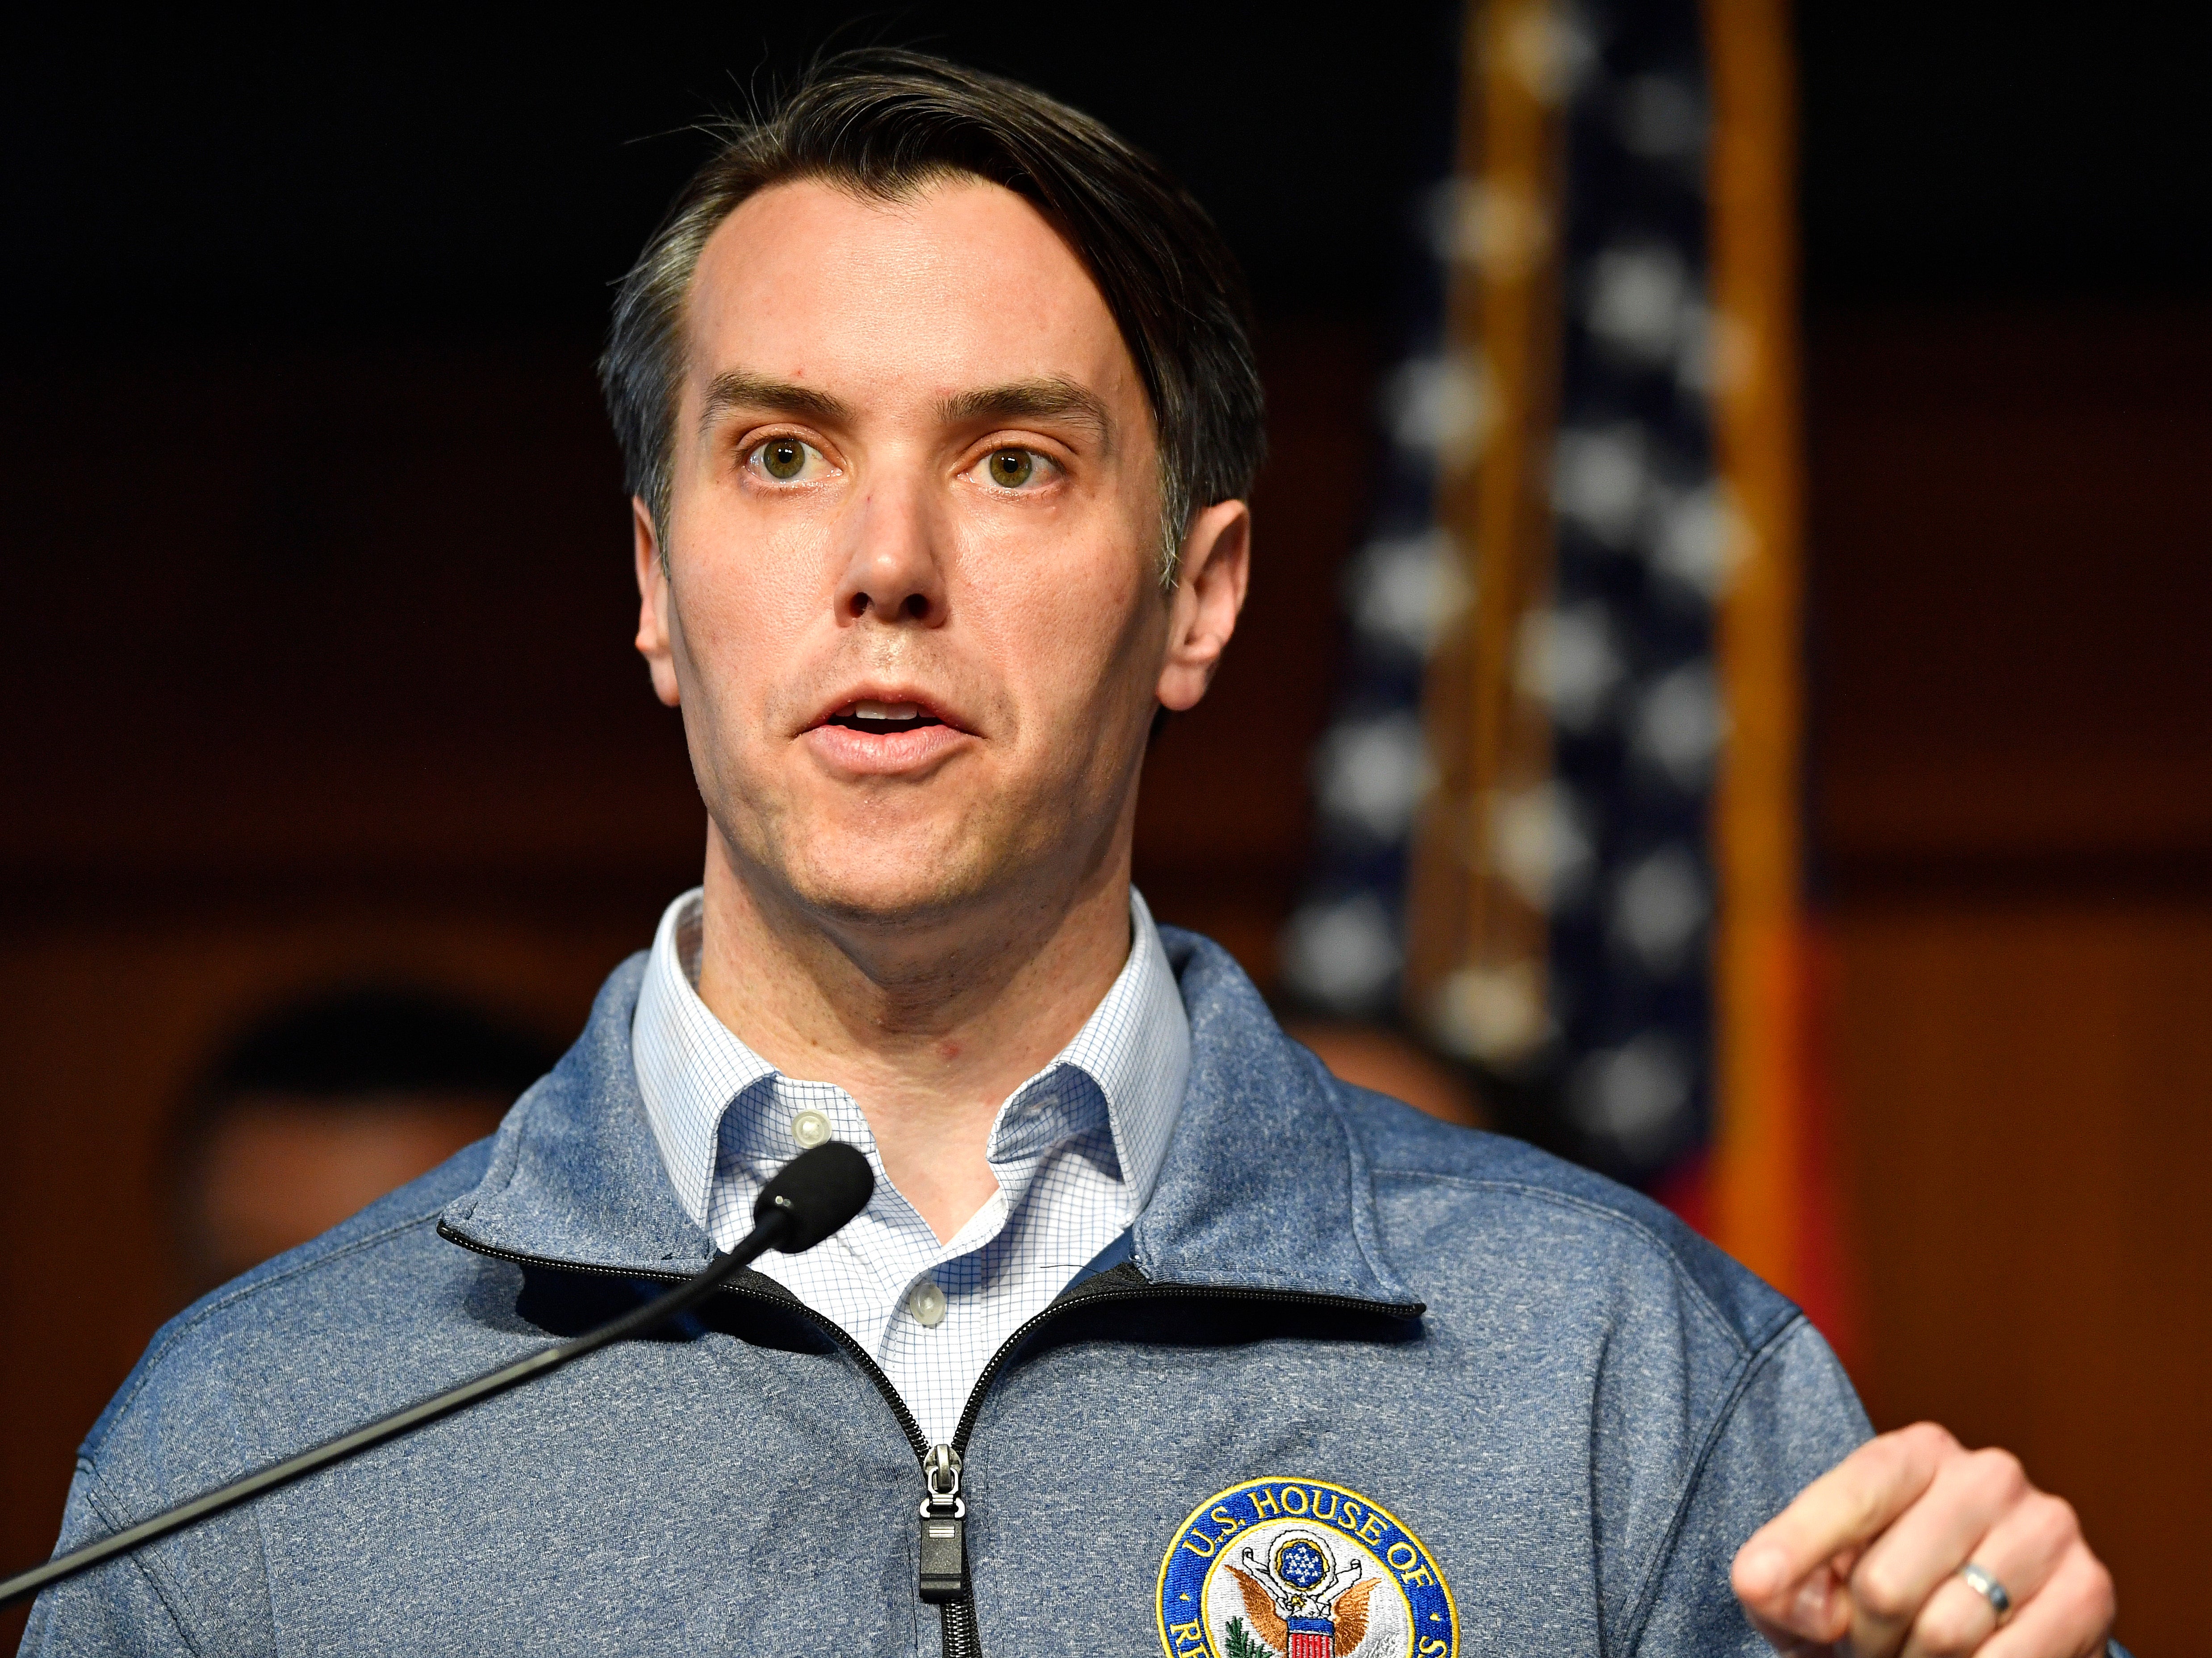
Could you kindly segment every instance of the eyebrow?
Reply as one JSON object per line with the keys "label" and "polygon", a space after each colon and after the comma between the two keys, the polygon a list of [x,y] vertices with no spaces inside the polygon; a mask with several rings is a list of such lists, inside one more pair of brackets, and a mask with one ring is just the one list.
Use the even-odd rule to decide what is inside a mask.
{"label": "eyebrow", "polygon": [[[1103,399],[1073,380],[1058,377],[1042,377],[955,393],[939,404],[939,418],[948,424],[1026,419],[1062,419],[1088,428],[1102,446],[1111,448],[1114,424]],[[714,377],[704,400],[699,423],[703,433],[731,410],[743,410],[776,413],[828,424],[848,422],[851,412],[843,402],[825,392],[772,379],[745,368],[728,370]]]}
{"label": "eyebrow", "polygon": [[1115,427],[1104,403],[1094,393],[1073,380],[1056,377],[1045,377],[961,392],[945,398],[939,405],[940,417],[950,425],[987,420],[1050,419],[1069,421],[1089,428],[1101,446],[1111,448]]}
{"label": "eyebrow", "polygon": [[717,375],[708,390],[699,422],[702,433],[711,428],[719,418],[734,410],[750,410],[803,418],[824,424],[836,423],[848,419],[848,407],[836,398],[818,390],[772,380],[747,369],[734,369]]}

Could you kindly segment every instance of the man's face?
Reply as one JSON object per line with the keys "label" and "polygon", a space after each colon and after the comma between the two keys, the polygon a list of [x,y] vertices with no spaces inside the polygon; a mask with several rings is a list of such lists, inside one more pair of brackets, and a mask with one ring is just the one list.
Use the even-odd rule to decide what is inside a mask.
{"label": "man's face", "polygon": [[1150,410],[1134,364],[1090,274],[1047,222],[1013,192],[979,181],[947,180],[903,203],[873,202],[813,181],[777,186],[748,199],[711,237],[693,281],[665,546],[639,511],[640,641],[664,700],[681,701],[694,768],[724,853],[739,874],[827,917],[917,921],[986,897],[1072,890],[1125,854],[1138,771],[1154,708],[1196,701],[1243,592],[1243,508],[1212,508],[1210,539],[1228,525],[1235,594],[1209,609],[1188,580],[1171,603],[1158,590],[1159,489]]}

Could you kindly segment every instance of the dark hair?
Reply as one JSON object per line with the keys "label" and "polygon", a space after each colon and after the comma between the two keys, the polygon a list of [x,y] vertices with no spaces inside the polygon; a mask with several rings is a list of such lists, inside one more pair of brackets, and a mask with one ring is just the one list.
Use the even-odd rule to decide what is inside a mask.
{"label": "dark hair", "polygon": [[214,1287],[249,1263],[224,1257],[207,1228],[206,1191],[223,1130],[242,1111],[274,1107],[288,1121],[305,1125],[366,1110],[388,1111],[398,1095],[440,1108],[453,1117],[474,1120],[472,1134],[490,1133],[508,1102],[550,1069],[558,1056],[558,1047],[498,1014],[413,987],[368,986],[276,1006],[220,1053],[166,1126],[159,1159],[167,1177],[165,1207],[173,1248],[173,1288],[190,1298]]}
{"label": "dark hair", "polygon": [[278,1008],[237,1039],[209,1074],[202,1091],[211,1099],[264,1091],[311,1098],[340,1099],[385,1092],[479,1092],[513,1098],[550,1069],[559,1054],[537,1035],[492,1014],[431,993],[401,987],[360,987]]}
{"label": "dark hair", "polygon": [[1182,537],[1199,506],[1248,495],[1263,452],[1262,397],[1249,343],[1249,307],[1235,260],[1204,210],[1154,161],[1095,120],[1024,85],[911,52],[867,48],[824,60],[762,117],[722,124],[719,151],[694,174],[620,286],[599,376],[625,459],[628,483],[665,532],[686,298],[700,254],[714,229],[749,197],[770,185],[812,178],[896,201],[947,176],[972,175],[1012,189],[1047,214],[1085,261],[1116,321],[1146,387],[1158,440],[1163,501],[1163,586],[1172,586]]}

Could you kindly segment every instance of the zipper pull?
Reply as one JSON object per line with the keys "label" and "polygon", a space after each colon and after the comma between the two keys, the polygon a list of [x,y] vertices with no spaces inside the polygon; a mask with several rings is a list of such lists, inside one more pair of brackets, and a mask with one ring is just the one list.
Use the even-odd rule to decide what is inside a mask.
{"label": "zipper pull", "polygon": [[964,1545],[965,1503],[961,1495],[962,1458],[948,1443],[933,1447],[923,1461],[927,1495],[920,1506],[920,1598],[923,1603],[941,1604],[967,1600],[970,1588]]}

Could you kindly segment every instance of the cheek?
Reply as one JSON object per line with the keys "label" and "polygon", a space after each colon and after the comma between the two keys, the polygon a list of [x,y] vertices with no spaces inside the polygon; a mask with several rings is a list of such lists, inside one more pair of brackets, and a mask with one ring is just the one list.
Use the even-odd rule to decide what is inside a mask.
{"label": "cheek", "polygon": [[1133,637],[1150,622],[1157,594],[1156,521],[1148,508],[1152,491],[1140,471],[1126,464],[1048,516],[1029,524],[1006,524],[969,546],[977,556],[965,562],[984,617],[1011,653],[1037,655],[1054,678],[1071,679],[1079,660],[1095,671],[1126,654]]}
{"label": "cheek", "polygon": [[706,535],[677,546],[696,550],[676,555],[675,607],[690,679],[726,714],[757,712],[787,677],[776,671],[779,664],[789,665],[803,636],[825,616],[830,600],[821,580],[814,537],[799,531],[776,536]]}
{"label": "cheek", "polygon": [[1119,705],[1133,694],[1149,695],[1158,648],[1150,635],[1164,631],[1164,618],[1151,616],[1152,590],[1122,545],[1093,545],[1056,557],[1042,556],[1036,547],[995,550],[979,563],[983,573],[964,595],[973,632],[987,658],[1003,664],[1010,689],[1035,709],[1070,712]]}

